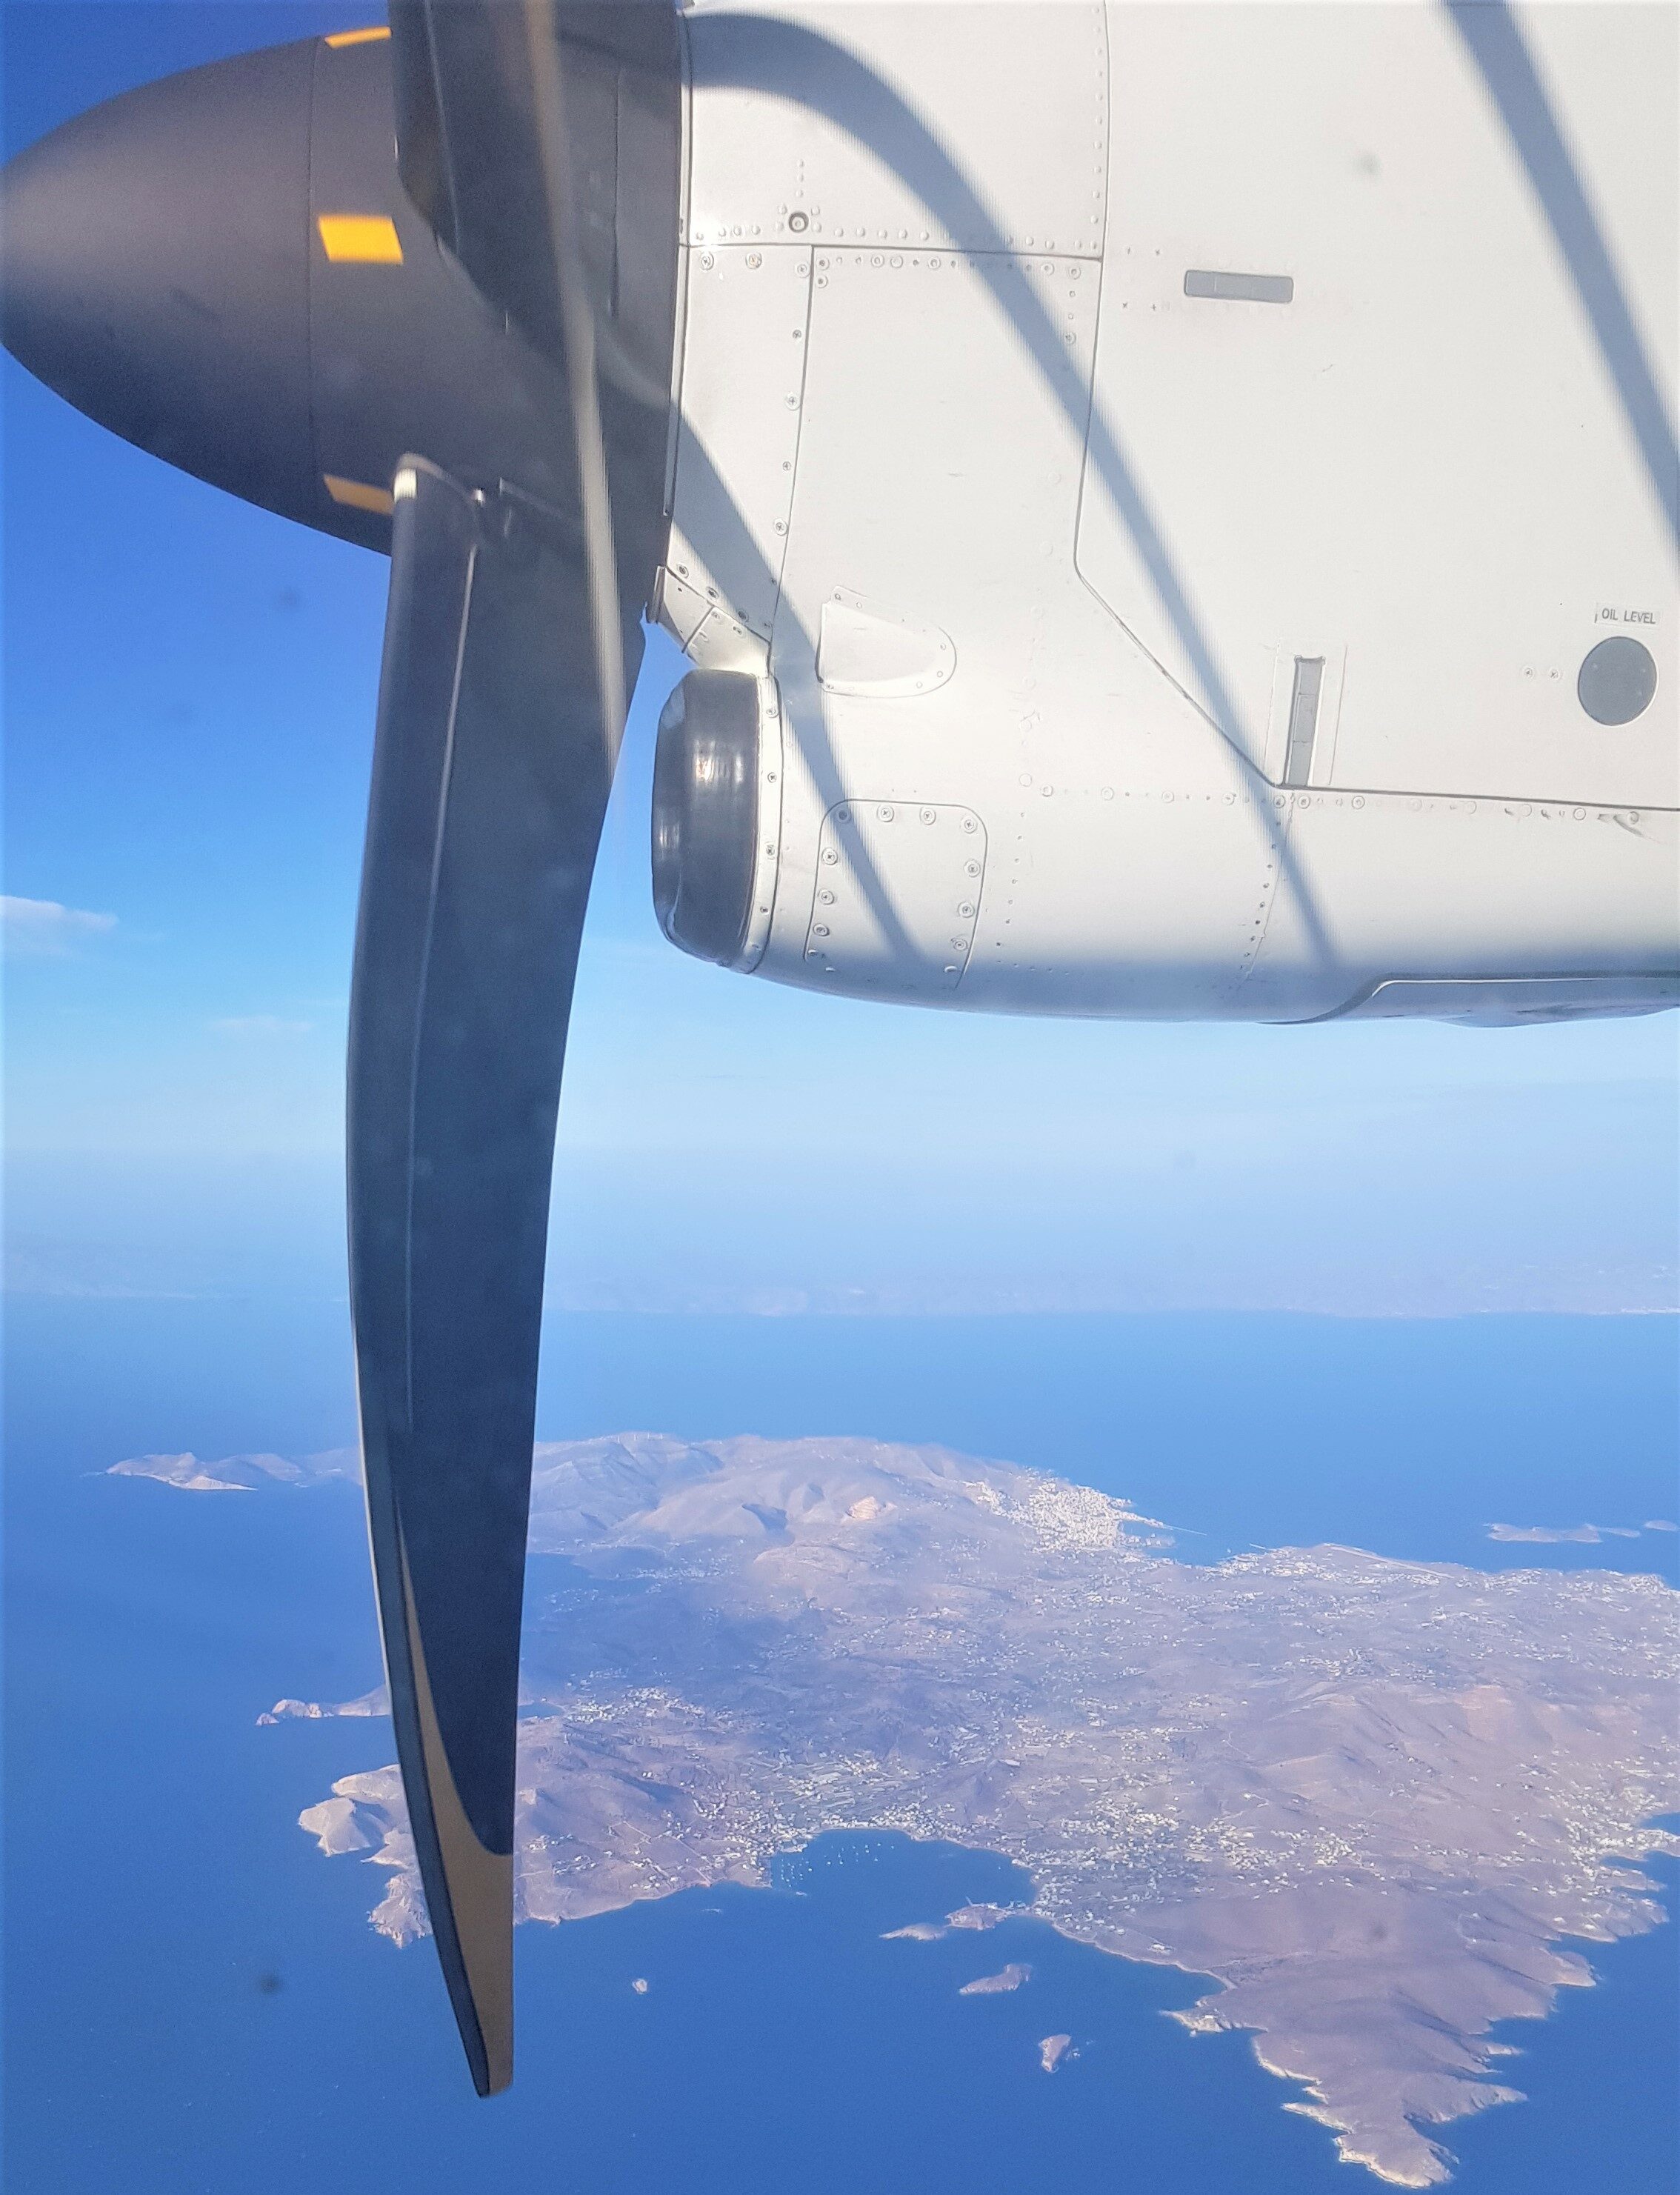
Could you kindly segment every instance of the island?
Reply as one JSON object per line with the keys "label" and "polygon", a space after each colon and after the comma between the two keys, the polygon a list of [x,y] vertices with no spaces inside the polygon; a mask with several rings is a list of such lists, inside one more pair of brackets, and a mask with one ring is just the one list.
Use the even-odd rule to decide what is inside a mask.
{"label": "island", "polygon": [[1029,1962],[1010,1962],[998,1972],[969,1981],[959,1987],[958,1994],[964,1996],[1008,1993],[1018,1989],[1031,1978],[1033,1969]]}
{"label": "island", "polygon": [[[1518,2094],[1496,2077],[1495,2022],[1546,2014],[1558,1989],[1591,1981],[1579,1949],[1654,1927],[1666,1916],[1643,1858],[1680,1851],[1658,1818],[1680,1809],[1680,1596],[1654,1575],[1466,1568],[1397,1561],[1337,1546],[1247,1552],[1216,1564],[1179,1560],[1165,1529],[1102,1492],[1009,1464],[857,1438],[683,1440],[632,1434],[538,1450],[518,1817],[517,1910],[523,1919],[555,1923],[697,1885],[764,1882],[771,1859],[831,1829],[895,1830],[1004,1853],[1032,1877],[1030,1915],[1085,1945],[1209,1977],[1214,1986],[1179,2019],[1191,2032],[1247,2030],[1263,2066],[1303,2087],[1287,2105],[1331,2129],[1343,2158],[1402,2187],[1436,2185],[1452,2170],[1437,2129]],[[397,1774],[348,1775],[302,1818],[327,1852],[377,1857],[383,1873],[372,1924],[399,1944],[426,1929]],[[998,1908],[970,1908],[896,1932],[914,1939],[995,1923]],[[1046,2071],[1070,2048],[1056,2036],[1040,2046]]]}

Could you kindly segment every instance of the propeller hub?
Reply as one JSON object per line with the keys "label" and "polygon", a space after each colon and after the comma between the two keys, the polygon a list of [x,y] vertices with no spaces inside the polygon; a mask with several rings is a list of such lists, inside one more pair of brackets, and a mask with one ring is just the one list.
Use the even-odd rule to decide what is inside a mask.
{"label": "propeller hub", "polygon": [[511,485],[567,531],[578,490],[564,380],[483,297],[403,190],[396,165],[390,47],[383,41],[310,40],[233,58],[150,84],[77,117],[17,157],[3,173],[0,336],[21,363],[84,413],[166,461],[271,510],[383,550],[389,548],[394,470],[405,452],[418,450],[475,489]]}
{"label": "propeller hub", "polygon": [[3,173],[0,336],[20,362],[84,413],[151,452],[250,500],[306,521],[316,516],[308,401],[309,146],[314,41],[239,56],[147,84],[73,118],[14,158]]}

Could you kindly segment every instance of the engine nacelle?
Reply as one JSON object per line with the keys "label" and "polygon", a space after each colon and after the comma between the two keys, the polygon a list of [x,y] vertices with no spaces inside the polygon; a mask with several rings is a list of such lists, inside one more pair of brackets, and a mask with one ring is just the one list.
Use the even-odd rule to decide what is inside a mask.
{"label": "engine nacelle", "polygon": [[761,977],[838,994],[978,1011],[1291,1021],[1348,1013],[1520,1021],[1680,1003],[1678,654],[1670,360],[1654,331],[1672,327],[1672,55],[1658,11],[1460,9],[1288,10],[1018,7],[953,9],[745,3],[683,14],[690,57],[680,391],[659,618],[697,665],[776,683],[785,753],[768,938],[734,947],[747,911],[743,823],[724,922],[705,937],[676,910],[678,942]]}
{"label": "engine nacelle", "polygon": [[773,912],[781,803],[780,711],[774,682],[731,671],[695,670],[682,679],[667,702],[659,726],[652,815],[653,882],[656,912],[665,936],[688,953],[720,965],[751,970],[762,955]]}

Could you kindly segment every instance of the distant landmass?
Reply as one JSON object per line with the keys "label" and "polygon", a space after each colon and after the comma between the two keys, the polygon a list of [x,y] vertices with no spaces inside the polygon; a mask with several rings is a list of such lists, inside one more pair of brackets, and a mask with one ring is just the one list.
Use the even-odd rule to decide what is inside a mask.
{"label": "distant landmass", "polygon": [[1054,2072],[1067,2058],[1079,2054],[1073,2047],[1072,2036],[1065,2033],[1060,2033],[1042,2038],[1039,2046],[1041,2068],[1047,2073]]}
{"label": "distant landmass", "polygon": [[[1165,1529],[1098,1492],[1006,1464],[854,1439],[683,1441],[633,1435],[538,1449],[531,1545],[568,1561],[557,1585],[534,1570],[527,1622],[519,1823],[521,1916],[557,1922],[697,1885],[764,1882],[771,1858],[832,1829],[890,1829],[1001,1852],[1031,1874],[1033,1916],[1083,1944],[1212,1977],[1220,1986],[1177,2017],[1190,2031],[1251,2030],[1261,2064],[1308,2090],[1287,2106],[1332,2129],[1342,2158],[1401,2186],[1446,2181],[1452,2160],[1430,2130],[1519,2094],[1494,2078],[1493,2022],[1547,2013],[1557,1989],[1592,1979],[1567,1938],[1602,1942],[1654,1927],[1665,1916],[1640,1860],[1680,1846],[1654,1818],[1680,1809],[1680,1596],[1654,1576],[1412,1564],[1338,1547],[1249,1553],[1212,1567],[1177,1561]],[[400,1944],[426,1928],[395,1770],[345,1777],[301,1818],[329,1852],[362,1852],[388,1871],[373,1923]],[[917,1939],[997,1922],[1000,1909],[974,1907],[895,1932]],[[285,1701],[275,1717],[379,1711],[376,1695],[337,1708]],[[1039,2045],[1046,2071],[1075,2052],[1061,2034]],[[222,1466],[200,1466],[175,1485],[227,1484]],[[977,1986],[1016,1988],[1030,1970],[1015,1963]]]}
{"label": "distant landmass", "polygon": [[207,1463],[191,1453],[148,1455],[124,1460],[110,1466],[108,1475],[148,1478],[187,1491],[251,1490],[270,1485],[311,1486],[332,1479],[360,1481],[360,1457],[356,1449],[337,1449],[293,1460],[267,1453],[233,1455]]}
{"label": "distant landmass", "polygon": [[1487,1526],[1487,1536],[1494,1542],[1545,1544],[1598,1544],[1607,1538],[1637,1539],[1644,1533],[1671,1533],[1679,1529],[1672,1520],[1650,1518],[1639,1526],[1600,1525],[1586,1523],[1568,1527],[1529,1526],[1521,1527],[1499,1522]]}
{"label": "distant landmass", "polygon": [[1015,1962],[1008,1963],[999,1972],[974,1979],[960,1986],[958,1994],[964,1996],[991,1995],[1013,1992],[1031,1979],[1033,1969],[1030,1963]]}

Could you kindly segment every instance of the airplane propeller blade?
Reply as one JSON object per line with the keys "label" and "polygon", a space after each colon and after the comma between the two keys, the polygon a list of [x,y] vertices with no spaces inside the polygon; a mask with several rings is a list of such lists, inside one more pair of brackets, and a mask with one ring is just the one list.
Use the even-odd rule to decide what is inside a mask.
{"label": "airplane propeller blade", "polygon": [[519,1645],[544,1264],[557,1105],[579,940],[611,779],[585,577],[576,545],[555,540],[516,499],[472,495],[440,470],[413,458],[396,475],[391,581],[351,1010],[348,1152],[352,1290],[371,1545],[397,1742],[423,1882],[452,2000],[479,2093],[495,2093],[511,2077],[514,1789]]}
{"label": "airplane propeller blade", "polygon": [[348,1133],[351,1278],[371,1537],[401,1768],[426,1899],[475,2083],[489,2094],[510,2077],[514,1787],[519,1640],[549,1180],[567,1020],[588,893],[646,604],[666,544],[682,147],[681,36],[672,0],[392,0],[390,32],[304,40],[140,86],[60,126],[6,166],[0,337],[49,384],[129,440],[236,493],[393,557],[351,1013]]}
{"label": "airplane propeller blade", "polygon": [[[349,1149],[353,1290],[371,1535],[400,1767],[434,1933],[476,2088],[494,2094],[511,2079],[514,1800],[519,1644],[549,1191],[566,1034],[590,881],[623,728],[626,661],[663,541],[665,409],[674,309],[676,74],[631,56],[665,124],[648,139],[669,155],[671,218],[642,222],[647,274],[627,285],[629,347],[646,349],[654,369],[603,406],[596,341],[615,300],[590,279],[577,187],[603,111],[630,105],[622,55],[593,55],[589,84],[568,84],[564,27],[552,4],[432,6],[409,0],[392,11],[400,170],[440,239],[496,287],[513,270],[544,347],[564,372],[577,473],[565,516],[509,487],[479,494],[421,458],[406,459],[395,479],[392,576],[352,1011]],[[512,147],[519,193],[495,205]],[[614,153],[613,199],[648,186],[620,178]]]}

